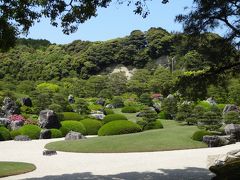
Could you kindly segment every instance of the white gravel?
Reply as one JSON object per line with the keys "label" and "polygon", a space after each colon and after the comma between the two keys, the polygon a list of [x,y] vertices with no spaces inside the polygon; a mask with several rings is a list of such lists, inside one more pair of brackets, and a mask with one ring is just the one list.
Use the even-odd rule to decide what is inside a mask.
{"label": "white gravel", "polygon": [[35,171],[20,175],[3,178],[4,179],[45,179],[53,180],[52,179],[92,179],[96,180],[101,179],[130,179],[128,180],[143,179],[150,180],[154,179],[159,180],[159,179],[180,180],[193,180],[200,179],[204,180],[211,179],[212,175],[207,169],[207,156],[209,155],[222,154],[232,150],[240,148],[240,143],[217,148],[209,148],[185,150],[155,152],[133,153],[73,153],[57,152],[57,155],[49,156],[43,156],[42,153],[44,149],[44,145],[50,142],[60,140],[58,139],[52,139],[48,140],[35,140],[23,142],[10,141],[0,142],[0,161],[11,161],[26,162],[35,164],[37,168]]}

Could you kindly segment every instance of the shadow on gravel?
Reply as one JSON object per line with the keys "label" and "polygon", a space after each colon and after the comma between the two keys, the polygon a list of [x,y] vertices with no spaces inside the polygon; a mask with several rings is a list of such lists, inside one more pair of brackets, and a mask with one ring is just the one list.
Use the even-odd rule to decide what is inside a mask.
{"label": "shadow on gravel", "polygon": [[40,178],[31,178],[31,180],[210,180],[214,176],[211,172],[206,169],[189,167],[190,168],[182,169],[159,169],[159,173],[155,172],[141,172],[143,173],[135,172],[131,172],[123,173],[112,175],[93,175],[93,174],[89,172],[81,173],[67,174],[52,176],[47,176]]}

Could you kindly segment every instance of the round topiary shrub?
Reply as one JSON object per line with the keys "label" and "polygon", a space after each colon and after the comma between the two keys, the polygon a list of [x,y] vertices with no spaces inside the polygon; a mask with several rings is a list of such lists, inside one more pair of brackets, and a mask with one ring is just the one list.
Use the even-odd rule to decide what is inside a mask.
{"label": "round topiary shrub", "polygon": [[121,120],[127,120],[127,117],[121,114],[109,114],[111,115],[106,115],[103,120],[103,121],[105,124],[112,121]]}
{"label": "round topiary shrub", "polygon": [[114,111],[112,109],[106,108],[105,107],[104,112],[105,115],[114,114]]}
{"label": "round topiary shrub", "polygon": [[33,125],[30,124],[22,126],[19,130],[21,134],[22,135],[26,135],[30,137],[32,139],[39,139],[41,128],[36,125]]}
{"label": "round topiary shrub", "polygon": [[121,112],[124,113],[136,113],[137,111],[138,110],[134,107],[132,106],[128,106],[123,108],[122,108]]}
{"label": "round topiary shrub", "polygon": [[10,132],[7,128],[3,127],[0,127],[0,141],[10,140],[11,138]]}
{"label": "round topiary shrub", "polygon": [[80,121],[84,126],[86,129],[86,134],[89,135],[96,135],[98,134],[98,130],[102,127],[102,122],[94,119],[85,119]]}
{"label": "round topiary shrub", "polygon": [[157,121],[152,122],[145,126],[143,130],[160,129],[164,128],[163,127],[163,126],[160,120],[155,120]]}
{"label": "round topiary shrub", "polygon": [[21,135],[21,131],[20,133],[19,129],[17,129],[10,132],[10,134],[12,139],[14,139],[16,136]]}
{"label": "round topiary shrub", "polygon": [[61,124],[62,125],[60,129],[60,132],[61,130],[63,136],[66,136],[67,133],[71,131],[79,132],[80,133],[84,135],[86,135],[86,129],[82,123],[81,122],[69,120],[70,121],[62,121]]}
{"label": "round topiary shrub", "polygon": [[100,136],[115,135],[126,134],[139,132],[141,131],[141,127],[135,123],[131,122],[132,121],[120,120],[116,120],[118,121],[113,121],[108,123],[104,125],[99,129],[98,134]]}
{"label": "round topiary shrub", "polygon": [[240,113],[238,112],[232,111],[231,111],[227,112],[227,113],[223,115],[223,117],[225,124],[232,124],[230,123],[235,124],[239,124],[240,122]]}
{"label": "round topiary shrub", "polygon": [[61,138],[62,136],[62,132],[58,129],[50,129],[51,133],[51,138]]}
{"label": "round topiary shrub", "polygon": [[208,131],[204,130],[200,130],[198,131],[197,131],[192,135],[192,139],[196,141],[202,141],[203,140],[203,136],[208,135],[212,135],[212,133]]}
{"label": "round topiary shrub", "polygon": [[167,119],[167,116],[165,112],[163,111],[162,111],[158,114],[158,118],[161,119]]}
{"label": "round topiary shrub", "polygon": [[73,112],[62,112],[64,113],[60,113],[63,115],[62,120],[74,120],[79,121],[85,118],[81,115],[77,113]]}

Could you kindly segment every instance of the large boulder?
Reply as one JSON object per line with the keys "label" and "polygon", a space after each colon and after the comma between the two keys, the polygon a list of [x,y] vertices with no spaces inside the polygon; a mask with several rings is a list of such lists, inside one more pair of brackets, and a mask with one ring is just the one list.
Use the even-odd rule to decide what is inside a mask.
{"label": "large boulder", "polygon": [[39,140],[40,139],[51,139],[51,130],[49,129],[42,129],[40,132]]}
{"label": "large boulder", "polygon": [[210,97],[205,101],[211,105],[217,105],[216,101],[211,97]]}
{"label": "large boulder", "polygon": [[3,104],[1,110],[4,117],[9,117],[11,115],[15,114],[19,114],[20,112],[19,106],[10,98],[9,97],[5,97],[3,101]]}
{"label": "large boulder", "polygon": [[209,170],[216,174],[216,177],[212,178],[215,180],[235,180],[239,179],[240,175],[240,149],[232,151],[231,151],[226,154],[224,154],[208,156],[208,164]]}
{"label": "large boulder", "polygon": [[75,140],[82,139],[86,139],[86,137],[80,133],[78,132],[71,131],[65,136],[65,140]]}
{"label": "large boulder", "polygon": [[103,106],[104,106],[106,101],[102,98],[101,98],[97,100],[96,103],[97,104]]}
{"label": "large boulder", "polygon": [[215,135],[213,136],[205,135],[207,136],[203,136],[203,142],[209,145],[207,146],[210,147],[218,147],[227,145],[235,143],[236,141],[233,136],[229,135],[223,136],[219,136]]}
{"label": "large boulder", "polygon": [[223,110],[223,114],[227,114],[226,113],[231,111],[240,112],[240,111],[239,107],[233,104],[227,104],[224,108]]}
{"label": "large boulder", "polygon": [[38,122],[39,126],[42,128],[49,129],[54,128],[59,129],[61,125],[57,115],[54,111],[50,110],[42,110],[39,115]]}
{"label": "large boulder", "polygon": [[12,122],[7,118],[0,118],[0,125],[2,125],[6,127]]}
{"label": "large boulder", "polygon": [[24,125],[24,121],[20,120],[21,121],[11,121],[10,126],[11,131],[12,130],[16,130],[23,126]]}
{"label": "large boulder", "polygon": [[224,130],[226,134],[226,135],[230,135],[234,137],[237,141],[240,141],[240,125],[236,124],[229,124],[225,126]]}
{"label": "large boulder", "polygon": [[28,97],[24,98],[22,98],[22,104],[25,106],[32,107],[32,102],[30,98]]}

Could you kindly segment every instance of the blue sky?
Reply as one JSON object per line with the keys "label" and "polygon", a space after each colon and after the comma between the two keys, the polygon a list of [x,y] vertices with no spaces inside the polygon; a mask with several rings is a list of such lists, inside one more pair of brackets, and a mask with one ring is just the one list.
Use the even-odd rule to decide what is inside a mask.
{"label": "blue sky", "polygon": [[89,40],[91,41],[106,40],[119,37],[123,37],[127,35],[132,31],[138,29],[144,31],[148,30],[151,27],[161,27],[169,31],[181,31],[182,29],[181,24],[175,23],[174,19],[176,15],[184,12],[184,6],[192,6],[192,0],[173,0],[165,5],[161,4],[161,0],[153,0],[148,2],[148,7],[150,11],[150,15],[144,19],[139,15],[135,15],[133,11],[134,7],[132,6],[129,7],[125,4],[119,5],[114,1],[107,9],[98,9],[98,16],[94,17],[83,24],[79,25],[79,29],[76,33],[69,35],[64,35],[62,32],[60,27],[52,27],[47,19],[42,19],[40,23],[36,23],[30,30],[30,32],[27,38],[40,39],[46,39],[52,42],[52,43],[63,44],[69,43],[75,40]]}

